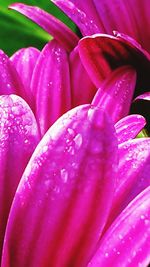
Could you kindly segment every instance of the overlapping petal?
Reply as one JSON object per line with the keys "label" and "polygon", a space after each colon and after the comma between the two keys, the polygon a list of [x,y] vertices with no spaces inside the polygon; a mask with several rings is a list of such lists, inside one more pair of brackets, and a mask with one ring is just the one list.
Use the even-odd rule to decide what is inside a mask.
{"label": "overlapping petal", "polygon": [[16,94],[21,96],[26,99],[28,99],[27,94],[26,96],[25,90],[22,83],[20,78],[16,70],[10,60],[8,56],[1,50],[0,51],[0,93],[1,95],[6,94],[4,95],[12,94]]}
{"label": "overlapping petal", "polygon": [[71,110],[58,120],[49,130],[37,147],[25,171],[20,184],[17,190],[11,212],[5,238],[2,267],[15,266],[41,267],[66,266],[85,266],[94,250],[108,216],[112,201],[114,189],[117,159],[117,144],[113,126],[104,112],[95,107],[84,105]]}
{"label": "overlapping petal", "polygon": [[127,266],[147,266],[150,262],[150,249],[149,251],[150,243],[150,207],[149,203],[150,195],[150,186],[146,189],[133,200],[114,222],[107,232],[102,240],[99,245],[99,248],[91,261],[87,267],[108,266],[114,267]]}
{"label": "overlapping petal", "polygon": [[140,115],[134,114],[136,115],[130,115],[123,118],[116,123],[115,126],[118,142],[118,144],[120,144],[131,139],[135,138],[140,132],[144,127],[146,125],[146,121],[144,117]]}
{"label": "overlapping petal", "polygon": [[78,40],[79,40],[76,34],[71,31],[66,25],[51,15],[38,7],[26,5],[22,3],[16,3],[12,4],[8,7],[19,12],[35,22],[37,24],[40,26],[57,40],[67,51],[71,51],[77,44]]}
{"label": "overlapping petal", "polygon": [[78,105],[84,104],[91,103],[94,96],[97,90],[95,86],[92,82],[86,71],[81,62],[78,51],[78,47],[76,47],[72,52],[70,55],[70,74],[71,86],[72,106],[74,107]]}
{"label": "overlapping petal", "polygon": [[30,48],[23,48],[19,50],[14,54],[12,56],[10,59],[13,63],[13,64],[17,71],[23,84],[26,91],[26,95],[28,95],[29,103],[32,108],[33,106],[33,97],[32,97],[30,85],[33,72],[36,62],[40,54],[40,51],[37,49],[33,47],[28,47]]}
{"label": "overlapping petal", "polygon": [[143,91],[149,90],[150,79],[149,75],[150,63],[150,56],[139,46],[131,41],[130,42],[128,37],[116,36],[117,37],[102,34],[94,35],[90,37],[85,37],[79,41],[79,52],[82,62],[90,77],[97,87],[97,88],[101,86],[102,81],[110,75],[111,71],[121,66],[126,65],[132,65],[136,69],[137,75],[137,85],[139,90],[139,88]]}
{"label": "overlapping petal", "polygon": [[96,106],[99,106],[106,110],[114,122],[116,122],[123,117],[127,115],[128,115],[132,101],[133,96],[136,83],[136,73],[134,69],[128,66],[124,66],[126,67],[121,67],[111,73],[98,90],[96,94],[93,99],[92,104]]}
{"label": "overlapping petal", "polygon": [[106,229],[114,219],[135,197],[147,187],[150,186],[150,138],[141,138],[139,139],[135,139],[124,143],[119,146],[119,162],[118,173],[116,183],[116,189],[115,194],[113,200],[112,210],[109,216],[109,218]]}
{"label": "overlapping petal", "polygon": [[[65,13],[69,16],[71,20],[72,20],[76,23],[83,35],[89,35],[93,34],[98,33],[100,32],[100,28],[98,26],[96,22],[97,21],[99,20],[97,14],[95,13],[97,13],[95,9],[92,4],[92,1],[90,0],[87,1],[85,10],[84,11],[82,10],[83,6],[81,1],[77,3],[77,1],[70,1],[56,0],[52,0],[52,2],[56,5]],[[89,10],[92,6],[92,16],[89,16]],[[87,11],[88,11],[88,13],[84,12]]]}
{"label": "overlapping petal", "polygon": [[36,104],[35,111],[37,119],[39,123],[42,135],[46,132],[51,125],[63,114],[71,108],[70,76],[69,67],[69,62],[68,55],[64,48],[58,44],[57,40],[53,40],[47,44],[43,49],[38,60],[32,76],[31,87],[32,93],[34,96]]}
{"label": "overlapping petal", "polygon": [[[53,4],[54,3],[61,9],[77,24],[81,31],[83,35],[93,34],[97,32],[101,33],[112,34],[114,30],[116,30],[125,34],[129,35],[133,38],[137,40],[142,46],[150,52],[149,38],[150,34],[150,24],[149,19],[150,15],[149,6],[149,1],[147,0],[140,1],[134,0],[127,0],[129,1],[121,0],[103,0],[99,1],[95,0],[89,0],[85,2],[77,0],[64,1],[62,0],[52,0]],[[91,28],[89,33],[88,28]],[[96,25],[95,28],[91,26]]]}
{"label": "overlapping petal", "polygon": [[0,96],[0,167],[0,219],[0,256],[1,252],[3,240],[7,219],[12,201],[18,184],[24,170],[36,146],[39,141],[39,135],[36,122],[34,116],[25,101],[19,97],[15,95],[7,95],[3,96]]}

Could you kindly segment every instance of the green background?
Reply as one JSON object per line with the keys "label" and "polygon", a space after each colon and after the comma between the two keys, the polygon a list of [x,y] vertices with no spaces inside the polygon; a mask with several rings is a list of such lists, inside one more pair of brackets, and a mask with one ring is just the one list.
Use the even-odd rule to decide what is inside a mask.
{"label": "green background", "polygon": [[[20,48],[24,47],[33,46],[41,49],[47,41],[51,39],[52,37],[41,29],[41,28],[22,15],[17,12],[12,10],[8,10],[8,5],[15,2],[11,0],[0,0],[0,47],[3,51],[9,55],[11,55]],[[24,0],[18,2],[27,3],[25,4],[37,6],[45,10],[49,13],[52,14],[61,20],[66,24],[74,31],[76,31],[76,26],[70,21],[68,17],[63,14],[50,0]]]}

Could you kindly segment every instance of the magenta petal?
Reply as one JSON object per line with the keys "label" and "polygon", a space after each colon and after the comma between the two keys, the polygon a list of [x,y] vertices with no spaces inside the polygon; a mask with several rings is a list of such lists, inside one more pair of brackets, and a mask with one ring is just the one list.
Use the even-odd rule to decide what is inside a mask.
{"label": "magenta petal", "polygon": [[[82,4],[72,3],[77,1],[72,1],[66,0],[68,1],[60,0],[52,0],[52,2],[60,8],[63,12],[67,14],[70,19],[76,23],[83,35],[90,35],[101,32],[100,31],[100,29],[98,25],[97,26],[98,17],[96,13],[96,11],[94,7],[92,7],[91,1],[91,0],[86,1],[86,4],[84,3],[88,8],[84,9],[83,11],[82,7],[83,8]],[[94,13],[95,21],[93,19],[91,15],[90,17],[89,11],[87,14],[87,9],[88,9],[88,11],[91,6]],[[80,2],[82,3],[82,1]]]}
{"label": "magenta petal", "polygon": [[[30,48],[25,48],[21,49],[18,51],[10,58],[17,71],[18,72],[24,86],[27,91],[26,93],[29,95],[30,95],[30,84],[32,76],[33,71],[37,60],[40,54],[40,51],[37,49],[33,47],[28,47]],[[31,96],[30,97],[31,99]]]}
{"label": "magenta petal", "polygon": [[49,130],[37,147],[25,171],[15,197],[11,211],[5,237],[3,260],[2,267],[7,266],[50,267],[59,266],[63,267],[70,266],[85,266],[94,250],[108,216],[112,201],[114,190],[117,155],[117,143],[113,126],[104,112],[97,108],[87,105],[80,106],[70,111],[60,118]]}
{"label": "magenta petal", "polygon": [[14,3],[9,6],[10,8],[19,12],[27,17],[32,20],[40,26],[51,35],[68,51],[72,50],[76,45],[79,39],[78,39],[77,35],[70,30],[66,25],[59,20],[43,10],[37,7],[33,6],[26,5],[21,3]]}
{"label": "magenta petal", "polygon": [[6,94],[4,95],[12,94],[16,94],[22,96],[25,100],[27,97],[25,93],[25,89],[23,87],[23,85],[17,72],[7,55],[1,50],[0,51],[0,95]]}
{"label": "magenta petal", "polygon": [[139,139],[135,139],[124,143],[119,146],[119,163],[118,174],[116,182],[116,190],[113,201],[112,209],[111,213],[109,217],[109,222],[107,223],[107,227],[120,212],[133,198],[142,191],[148,186],[150,186],[150,138],[141,138]]}
{"label": "magenta petal", "polygon": [[48,130],[48,129],[60,116],[71,108],[70,83],[70,77],[69,68],[68,55],[64,48],[60,46],[56,40],[53,40],[47,44],[43,49],[37,62],[33,75],[31,83],[31,89],[33,94],[36,99],[36,111],[35,111],[37,119],[39,123],[42,135]]}
{"label": "magenta petal", "polygon": [[76,47],[72,52],[70,55],[70,71],[71,81],[72,101],[72,106],[74,107],[78,105],[84,104],[91,103],[92,100],[97,90],[95,86],[91,81],[91,80],[83,66],[80,59],[78,51],[78,47]]}
{"label": "magenta petal", "polygon": [[144,127],[146,124],[145,118],[143,116],[134,114],[136,115],[130,115],[125,117],[116,123],[115,126],[118,142],[118,144],[120,144],[131,139],[135,138],[140,132]]}
{"label": "magenta petal", "polygon": [[129,38],[124,38],[120,36],[115,37],[107,35],[102,34],[98,34],[90,37],[86,37],[80,40],[79,45],[79,52],[81,60],[91,79],[93,81],[97,88],[100,87],[103,80],[108,77],[112,70],[124,65],[132,65],[136,69],[137,73],[137,79],[138,77],[137,83],[138,87],[147,90],[150,83],[149,68],[150,70],[150,56],[142,49],[129,40]]}
{"label": "magenta petal", "polygon": [[150,262],[150,208],[150,186],[136,197],[120,215],[114,222],[103,238],[99,245],[99,248],[91,261],[87,267],[110,266],[114,267],[127,266],[125,267],[147,266]]}
{"label": "magenta petal", "polygon": [[103,109],[107,110],[108,113],[111,117],[114,122],[118,121],[118,120],[127,115],[128,115],[130,108],[134,91],[136,82],[136,74],[134,69],[128,66],[124,66],[126,67],[121,67],[111,73],[105,81],[101,86],[97,92],[92,102],[93,105],[102,107]]}
{"label": "magenta petal", "polygon": [[137,97],[136,97],[134,101],[139,100],[145,100],[150,101],[150,92],[146,92],[148,93],[145,93],[141,95],[140,95]]}
{"label": "magenta petal", "polygon": [[36,122],[34,116],[31,111],[29,107],[24,100],[19,97],[15,95],[6,95],[4,96],[0,96],[0,154],[0,219],[0,256],[1,252],[3,240],[7,219],[12,201],[18,184],[24,170],[28,161],[36,146],[39,140],[39,136]]}

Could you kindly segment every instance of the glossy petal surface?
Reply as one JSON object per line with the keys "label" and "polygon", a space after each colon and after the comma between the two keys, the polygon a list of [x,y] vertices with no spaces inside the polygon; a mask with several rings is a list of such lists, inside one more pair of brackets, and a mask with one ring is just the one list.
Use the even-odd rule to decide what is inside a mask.
{"label": "glossy petal surface", "polygon": [[70,83],[70,78],[69,67],[68,56],[64,48],[58,44],[57,40],[53,40],[47,44],[43,49],[37,62],[33,75],[31,83],[31,89],[35,99],[36,105],[35,109],[36,117],[39,123],[42,135],[46,132],[51,125],[63,114],[71,108]]}
{"label": "glossy petal surface", "polygon": [[149,203],[150,195],[150,186],[145,190],[132,201],[129,206],[125,209],[115,221],[103,238],[99,245],[99,249],[87,267],[109,266],[116,267],[124,266],[128,267],[139,266],[148,266],[150,259],[150,249],[149,251],[150,243],[150,207]]}
{"label": "glossy petal surface", "polygon": [[78,47],[76,47],[72,52],[70,55],[70,68],[71,84],[72,104],[73,107],[83,104],[91,103],[94,96],[97,90],[95,86],[91,81],[91,80],[81,62],[78,51]]}
{"label": "glossy petal surface", "polygon": [[[69,16],[71,20],[72,20],[76,23],[83,35],[90,35],[101,32],[100,31],[99,28],[92,18],[88,16],[88,13],[84,12],[81,8],[80,10],[80,6],[82,6],[82,1],[79,5],[68,0],[67,1],[59,0],[52,0],[52,2],[56,4],[61,10]],[[88,0],[86,4],[88,7],[86,10],[89,9],[89,4],[91,6],[92,6],[90,0]],[[93,7],[93,11],[96,15],[96,11]],[[96,17],[98,18],[97,15]]]}
{"label": "glossy petal surface", "polygon": [[27,97],[25,94],[24,90],[23,85],[17,72],[7,55],[1,50],[0,51],[0,95],[6,94],[4,95],[13,94],[17,94],[21,96],[26,99]]}
{"label": "glossy petal surface", "polygon": [[132,200],[141,192],[147,187],[150,186],[150,138],[141,138],[139,139],[135,139],[124,143],[119,146],[119,162],[118,173],[116,183],[116,191],[114,196],[112,210],[109,216],[107,227],[113,220],[130,202]]}
{"label": "glossy petal surface", "polygon": [[120,66],[127,65],[132,65],[136,69],[137,75],[137,84],[138,88],[141,88],[142,92],[149,90],[150,79],[149,75],[150,63],[150,56],[139,46],[135,42],[131,41],[131,38],[123,37],[120,35],[116,37],[105,35],[100,34],[98,35],[94,35],[90,37],[86,37],[80,40],[79,45],[79,53],[83,64],[89,75],[97,88],[100,87],[103,80],[108,77],[112,71]]}
{"label": "glossy petal surface", "polygon": [[37,147],[25,171],[15,197],[9,220],[5,241],[2,267],[15,266],[41,267],[66,266],[86,266],[90,256],[96,245],[107,218],[113,198],[117,156],[117,145],[113,126],[104,112],[97,108],[87,105],[80,106],[68,112],[55,123],[49,130]]}
{"label": "glossy petal surface", "polygon": [[116,132],[118,141],[118,144],[120,144],[131,139],[135,138],[140,132],[144,127],[146,124],[145,118],[143,116],[139,115],[129,115],[118,121],[115,125]]}
{"label": "glossy petal surface", "polygon": [[123,117],[127,115],[128,115],[132,101],[132,99],[134,92],[136,81],[136,74],[134,69],[130,67],[126,66],[128,67],[121,67],[111,73],[98,90],[96,94],[93,99],[92,104],[96,106],[99,106],[106,110],[114,122],[116,122]]}
{"label": "glossy petal surface", "polygon": [[135,100],[145,100],[150,101],[150,92],[147,92],[147,93],[140,95],[138,97],[137,96]]}
{"label": "glossy petal surface", "polygon": [[28,161],[36,146],[39,140],[39,136],[37,127],[35,119],[28,105],[19,97],[15,95],[0,96],[0,167],[1,165],[0,172],[0,219],[1,217],[0,226],[0,253],[1,255],[2,244],[8,215],[13,198],[20,179]]}
{"label": "glossy petal surface", "polygon": [[67,26],[51,15],[43,10],[39,8],[34,6],[30,6],[20,3],[14,3],[16,4],[12,4],[9,6],[10,8],[19,12],[35,22],[37,24],[40,26],[51,35],[68,51],[72,50],[76,45],[79,39],[78,38]]}
{"label": "glossy petal surface", "polygon": [[36,62],[40,54],[40,51],[37,49],[33,47],[28,47],[30,48],[23,48],[18,51],[14,54],[10,58],[17,71],[18,72],[24,86],[27,91],[26,94],[28,94],[30,97],[31,99],[30,93],[31,95],[30,85],[33,72]]}

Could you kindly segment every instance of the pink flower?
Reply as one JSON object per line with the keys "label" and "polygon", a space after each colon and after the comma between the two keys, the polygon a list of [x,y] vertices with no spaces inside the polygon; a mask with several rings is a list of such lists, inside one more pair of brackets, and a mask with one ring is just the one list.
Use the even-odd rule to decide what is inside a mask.
{"label": "pink flower", "polygon": [[[100,47],[103,36],[84,37],[77,46],[78,37],[63,24],[38,8],[26,6],[22,4],[14,4],[12,7],[27,15],[56,38],[48,43],[41,52],[34,48],[19,49],[10,59],[1,50],[0,57],[0,136],[0,199],[0,241],[1,267],[63,267],[74,266],[79,267],[118,266],[147,266],[150,261],[150,207],[149,203],[150,193],[150,138],[134,139],[147,123],[141,115],[128,115],[134,92],[136,80],[139,75],[138,69],[137,74],[132,64],[121,64],[110,71],[110,65],[104,57],[96,58],[93,63],[89,56],[91,52]],[[132,48],[127,54],[127,58],[131,55],[142,58],[146,70],[149,63],[149,57],[143,49],[125,37],[123,43],[119,38],[109,36],[105,38],[121,44],[121,52],[123,46]],[[99,69],[100,64],[106,66],[104,76],[108,70],[107,74],[97,87],[93,84],[99,82],[99,78],[102,73]],[[149,99],[149,92],[137,98]],[[87,71],[91,77],[86,73],[86,58],[88,62]],[[91,47],[87,48],[88,42],[93,42]]]}
{"label": "pink flower", "polygon": [[[102,109],[89,105],[84,105],[74,108],[57,120],[44,136],[40,142],[40,138],[36,121],[28,105],[19,97],[14,95],[0,97],[1,109],[1,159],[1,199],[1,246],[4,238],[2,260],[1,267],[40,266],[40,267],[53,266],[100,266],[104,264],[108,266],[114,266],[121,264],[136,266],[135,262],[145,266],[149,263],[150,257],[148,248],[150,243],[150,208],[148,199],[150,194],[149,184],[150,158],[150,138],[133,139],[145,124],[144,119],[138,115],[131,115],[118,122],[114,127],[110,118]],[[39,143],[34,151],[33,151],[38,141]],[[8,222],[6,227],[7,216]]]}

